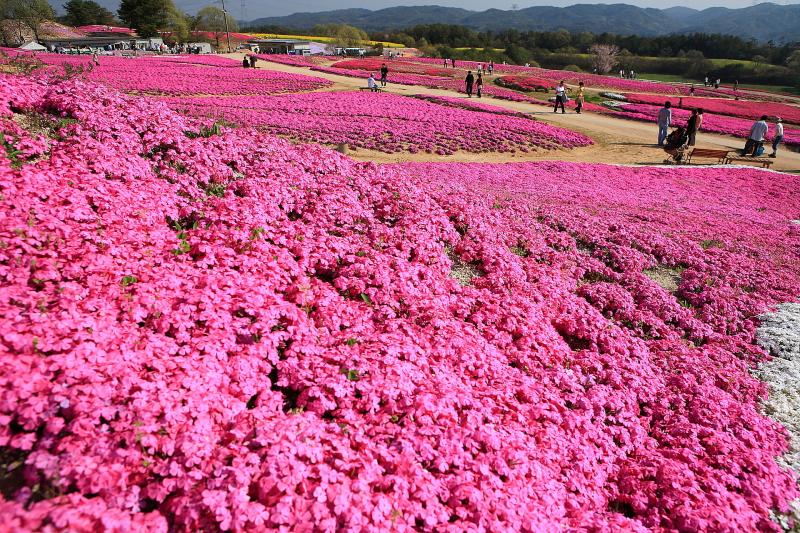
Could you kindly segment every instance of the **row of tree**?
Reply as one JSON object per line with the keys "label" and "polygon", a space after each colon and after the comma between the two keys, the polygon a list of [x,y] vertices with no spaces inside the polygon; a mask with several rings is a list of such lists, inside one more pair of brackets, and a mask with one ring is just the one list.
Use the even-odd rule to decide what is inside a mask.
{"label": "row of tree", "polygon": [[590,47],[597,44],[612,45],[638,56],[675,57],[690,51],[699,51],[705,57],[727,59],[749,60],[756,56],[761,56],[769,63],[779,65],[784,64],[790,55],[799,47],[800,43],[777,45],[771,41],[762,44],[754,40],[747,40],[731,35],[695,33],[648,37],[635,35],[625,36],[608,33],[597,34],[590,32],[571,32],[564,30],[538,32],[534,31],[524,32],[512,29],[499,32],[477,32],[464,26],[441,24],[416,25],[403,31],[374,33],[370,36],[374,39],[398,42],[411,46],[428,45],[456,48],[495,49],[505,49],[516,46],[534,53],[588,53]]}
{"label": "row of tree", "polygon": [[1,31],[4,44],[7,45],[14,41],[17,35],[22,36],[26,30],[32,31],[36,39],[39,40],[39,32],[42,22],[54,19],[53,9],[46,0],[0,0],[0,21],[3,22]]}
{"label": "row of tree", "polygon": [[187,42],[191,31],[201,31],[212,32],[218,47],[223,31],[238,31],[238,25],[236,20],[221,9],[214,6],[207,6],[199,10],[195,16],[191,16],[176,8],[172,0],[122,0],[117,13],[121,21],[130,28],[134,28],[141,37],[153,37],[159,35],[160,31],[169,32],[172,39],[178,42]]}
{"label": "row of tree", "polygon": [[184,42],[188,39],[191,31],[213,32],[218,47],[221,36],[226,29],[237,32],[238,26],[236,20],[215,6],[204,7],[193,17],[176,8],[172,0],[122,0],[116,16],[97,2],[90,0],[68,0],[63,6],[66,14],[58,19],[47,0],[0,0],[0,21],[11,21],[3,26],[2,38],[5,45],[20,41],[19,37],[25,29],[29,29],[38,41],[41,36],[41,26],[45,21],[56,20],[72,27],[91,25],[114,25],[121,24],[134,29],[143,37],[151,37],[158,36],[160,31],[169,32],[175,41]]}

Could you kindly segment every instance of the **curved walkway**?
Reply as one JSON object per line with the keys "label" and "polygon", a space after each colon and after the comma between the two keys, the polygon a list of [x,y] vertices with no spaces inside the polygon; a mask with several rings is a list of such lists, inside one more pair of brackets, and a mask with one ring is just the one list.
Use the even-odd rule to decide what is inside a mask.
{"label": "curved walkway", "polygon": [[[644,165],[661,164],[667,155],[655,144],[657,133],[655,124],[617,118],[598,113],[585,112],[580,115],[574,113],[554,114],[548,107],[524,102],[516,102],[486,97],[481,102],[529,114],[539,120],[588,135],[596,141],[594,146],[561,151],[543,151],[524,154],[482,154],[460,153],[450,156],[440,156],[433,154],[389,154],[361,150],[350,153],[351,157],[382,162],[417,161],[471,161],[492,162],[538,160],[547,160]],[[334,85],[322,90],[331,91],[354,90],[366,86],[366,80],[322,72],[312,71],[308,68],[287,65],[260,60],[256,68],[299,74],[311,75],[332,81]],[[743,148],[744,140],[733,137],[701,132],[698,136],[698,147],[733,150]],[[446,90],[390,83],[384,90],[392,93],[404,95],[428,95],[453,97],[456,93]],[[791,151],[782,146],[774,162],[773,169],[800,173],[800,153]],[[244,53],[227,54],[226,56],[241,63]]]}

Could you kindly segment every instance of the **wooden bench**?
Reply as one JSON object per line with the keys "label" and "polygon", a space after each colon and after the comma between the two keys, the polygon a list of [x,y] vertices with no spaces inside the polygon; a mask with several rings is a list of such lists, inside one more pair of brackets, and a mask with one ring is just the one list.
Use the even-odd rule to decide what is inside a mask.
{"label": "wooden bench", "polygon": [[764,168],[769,168],[775,162],[768,158],[764,157],[744,156],[737,155],[726,157],[724,164],[730,164],[736,162],[746,163],[760,165]]}
{"label": "wooden bench", "polygon": [[713,149],[693,148],[686,157],[685,162],[686,164],[690,164],[693,158],[704,158],[717,159],[718,163],[725,164],[729,156],[730,150]]}

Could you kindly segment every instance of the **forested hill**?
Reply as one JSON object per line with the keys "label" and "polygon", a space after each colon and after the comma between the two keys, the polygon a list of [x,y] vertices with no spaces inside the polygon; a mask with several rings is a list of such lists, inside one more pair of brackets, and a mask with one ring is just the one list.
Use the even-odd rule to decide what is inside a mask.
{"label": "forested hill", "polygon": [[301,29],[308,29],[318,24],[335,23],[346,23],[371,31],[399,29],[421,24],[458,24],[477,30],[499,30],[512,29],[535,31],[549,31],[563,28],[572,31],[608,32],[623,35],[640,35],[647,36],[695,32],[729,34],[745,38],[782,43],[800,40],[800,4],[789,5],[763,4],[739,9],[717,7],[702,10],[680,7],[666,9],[642,8],[625,4],[581,4],[563,8],[539,6],[512,11],[493,9],[481,12],[436,6],[396,7],[373,11],[365,9],[350,9],[313,13],[299,13],[282,17],[261,18],[250,22],[247,26],[264,26],[271,25]]}

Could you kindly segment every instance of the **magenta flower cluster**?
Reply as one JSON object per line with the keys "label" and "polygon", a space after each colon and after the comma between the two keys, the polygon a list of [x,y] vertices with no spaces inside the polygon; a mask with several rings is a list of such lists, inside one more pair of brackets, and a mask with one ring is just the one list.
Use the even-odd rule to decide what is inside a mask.
{"label": "magenta flower cluster", "polygon": [[[765,355],[753,343],[756,315],[800,292],[800,230],[788,220],[800,216],[797,176],[746,169],[627,168],[557,162],[519,165],[362,164],[317,146],[297,146],[251,129],[199,130],[164,105],[77,80],[48,84],[1,76],[0,120],[7,156],[0,158],[0,453],[3,469],[0,522],[10,530],[82,531],[339,530],[511,531],[608,530],[778,531],[770,516],[798,494],[793,477],[774,462],[786,448],[785,432],[758,410],[766,387],[748,374],[748,366]],[[12,124],[24,114],[50,126],[47,135],[30,133]],[[662,269],[674,276],[674,288],[652,280]]]}
{"label": "magenta flower cluster", "polygon": [[514,89],[524,91],[546,91],[544,92],[551,91],[558,82],[554,83],[551,79],[538,78],[531,76],[501,76],[495,81],[500,85]]}
{"label": "magenta flower cluster", "polygon": [[281,54],[254,54],[258,59],[280,64],[301,67],[310,67],[322,65],[329,62],[338,60],[333,56],[304,56]]}
{"label": "magenta flower cluster", "polygon": [[[234,61],[216,56],[176,56],[132,58],[111,56],[100,58],[100,65],[92,69],[86,77],[90,80],[99,82],[126,92],[157,95],[263,95],[314,90],[332,85],[330,81],[321,78],[297,74],[255,69],[244,69]],[[47,54],[39,54],[38,58],[51,65],[89,66],[90,61],[88,57]]]}
{"label": "magenta flower cluster", "polygon": [[[397,60],[390,65],[389,82],[404,85],[414,85],[437,89],[442,89],[462,93],[467,92],[464,80],[467,71],[459,70],[452,71],[456,77],[451,77],[399,72],[391,69],[397,68]],[[513,101],[537,103],[537,101],[519,92],[494,85],[487,82],[483,85],[483,94],[491,97]],[[371,74],[377,77],[379,74],[377,70],[364,69],[359,67],[347,68],[337,67],[338,63],[331,67],[321,66],[313,66],[310,70],[352,77],[367,79]],[[342,62],[349,65],[358,64],[354,61]]]}
{"label": "magenta flower cluster", "polygon": [[755,120],[764,115],[772,117],[781,117],[783,121],[800,125],[800,107],[783,103],[773,102],[758,102],[746,100],[738,100],[715,98],[689,97],[671,98],[649,94],[628,93],[624,95],[627,102],[662,106],[664,102],[669,100],[673,106],[679,106],[684,109],[699,109],[715,114]]}
{"label": "magenta flower cluster", "polygon": [[[624,91],[647,92],[665,94],[679,94],[689,89],[680,86],[671,84],[645,80],[626,79],[611,75],[601,75],[561,70],[546,69],[513,65],[495,64],[494,69],[496,73],[506,73],[514,75],[512,79],[515,84],[522,86],[536,87],[544,81],[548,81],[550,86],[553,86],[562,80],[571,85],[576,85],[582,80],[587,87],[616,89]],[[475,70],[481,63],[466,61],[457,61],[457,67]],[[434,64],[443,60],[434,58],[413,58],[406,61]],[[526,81],[527,76],[532,78]],[[485,67],[488,63],[482,63]]]}
{"label": "magenta flower cluster", "polygon": [[351,146],[390,153],[403,151],[451,154],[461,150],[471,152],[504,152],[577,147],[592,144],[591,139],[581,134],[536,121],[526,116],[498,112],[494,106],[476,107],[454,106],[452,98],[447,106],[416,98],[411,98],[390,93],[368,94],[357,92],[320,92],[266,97],[224,98],[189,98],[169,99],[171,106],[195,116],[222,119],[236,124],[260,127],[270,132],[302,141],[334,145],[344,143]]}

